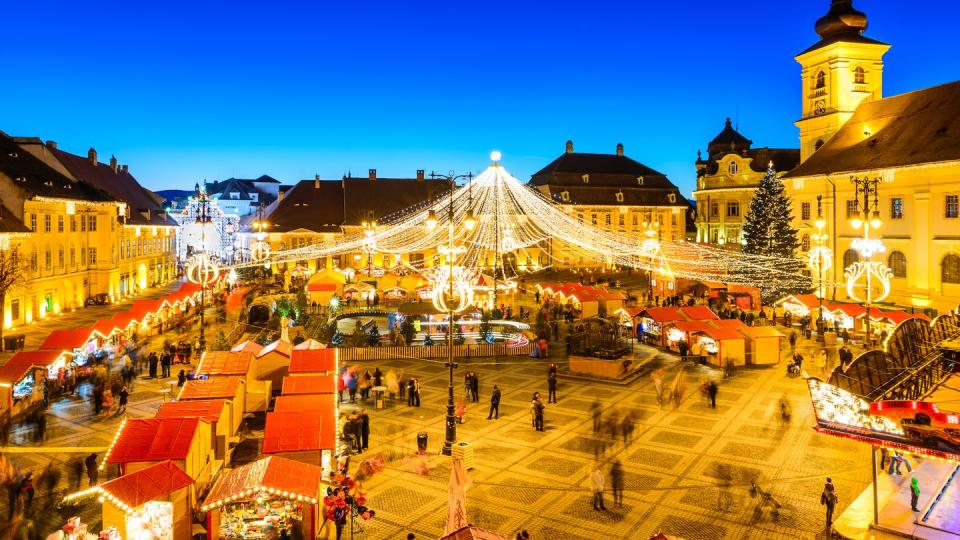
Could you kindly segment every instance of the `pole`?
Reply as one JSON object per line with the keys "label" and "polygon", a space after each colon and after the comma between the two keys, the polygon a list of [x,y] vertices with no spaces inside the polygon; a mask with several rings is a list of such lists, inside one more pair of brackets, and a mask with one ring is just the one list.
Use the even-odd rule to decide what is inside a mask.
{"label": "pole", "polygon": [[878,493],[877,478],[877,464],[876,457],[877,449],[871,445],[872,477],[873,482],[872,484],[873,506],[873,521],[874,525],[879,525]]}
{"label": "pole", "polygon": [[[453,341],[454,310],[451,298],[448,307],[448,327],[447,331],[448,357],[447,363],[449,378],[445,438],[442,454],[448,456],[452,455],[452,446],[456,440],[455,408],[454,399],[454,378]],[[453,194],[455,186],[455,178],[450,176],[450,191],[448,217],[448,243],[449,251],[447,255],[447,263],[449,268],[450,292],[452,296],[455,287],[453,271],[453,249],[454,219]]]}

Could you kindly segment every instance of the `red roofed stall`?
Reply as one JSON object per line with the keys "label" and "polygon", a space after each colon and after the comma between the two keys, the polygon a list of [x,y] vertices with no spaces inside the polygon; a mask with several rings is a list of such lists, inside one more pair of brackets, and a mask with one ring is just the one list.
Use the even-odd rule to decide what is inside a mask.
{"label": "red roofed stall", "polygon": [[181,418],[126,419],[122,422],[110,447],[104,457],[99,468],[104,469],[106,465],[118,465],[122,475],[135,473],[157,463],[167,460],[172,461],[196,482],[208,482],[213,474],[211,469],[212,449],[211,430],[207,421],[199,417]]}
{"label": "red roofed stall", "polygon": [[666,330],[665,326],[669,323],[688,320],[677,308],[669,307],[651,307],[643,310],[635,317],[640,320],[636,328],[638,340],[642,341],[649,344],[661,347],[666,347]]}
{"label": "red roofed stall", "polygon": [[103,530],[114,526],[122,538],[136,538],[146,526],[173,533],[171,538],[192,538],[193,505],[191,489],[195,481],[172,461],[165,460],[133,473],[128,474],[102,484],[97,488],[103,499],[102,508]]}
{"label": "red roofed stall", "polygon": [[708,325],[704,329],[693,332],[694,346],[691,350],[706,356],[709,363],[718,367],[725,367],[729,365],[742,366],[746,364],[746,351],[745,336],[736,330],[725,328],[718,328]]}
{"label": "red roofed stall", "polygon": [[299,376],[288,376],[283,379],[282,390],[282,395],[313,394],[333,394],[337,393],[336,375],[301,375]]}
{"label": "red roofed stall", "polygon": [[337,424],[334,414],[332,399],[329,407],[325,410],[317,410],[293,412],[272,412],[267,415],[263,442],[261,452],[266,455],[276,455],[322,467],[325,471],[330,469],[337,442]]}
{"label": "red roofed stall", "polygon": [[50,378],[56,379],[59,370],[65,366],[69,360],[69,356],[65,350],[47,350],[43,351],[18,351],[0,367],[0,415],[9,410],[11,417],[16,416],[29,411],[43,402],[43,385],[37,382]]}
{"label": "red roofed stall", "polygon": [[261,381],[256,377],[255,357],[252,352],[208,351],[203,353],[195,371],[197,377],[219,378],[228,377],[239,377],[243,380],[246,395],[243,404],[243,412],[250,412],[263,411],[267,409],[271,393],[271,381]]}
{"label": "red roofed stall", "polygon": [[747,338],[747,363],[751,365],[766,365],[775,364],[779,362],[781,354],[781,348],[784,336],[775,328],[771,326],[759,326],[751,327],[744,325],[744,327],[735,329]]}
{"label": "red roofed stall", "polygon": [[320,349],[327,348],[324,344],[312,338],[309,338],[295,345],[294,346],[294,350],[307,350]]}
{"label": "red roofed stall", "polygon": [[261,351],[256,354],[256,376],[259,380],[266,381],[270,381],[274,387],[278,387],[282,384],[282,380],[288,373],[293,346],[290,342],[282,340],[277,340],[265,346]]}
{"label": "red roofed stall", "polygon": [[223,463],[229,463],[231,456],[230,442],[235,442],[236,433],[239,425],[235,424],[232,402],[226,399],[211,399],[209,400],[179,401],[170,401],[162,403],[154,418],[188,418],[195,417],[204,419],[211,424],[211,438],[213,442],[214,458],[217,462],[214,469],[218,469]]}
{"label": "red roofed stall", "polygon": [[292,352],[289,369],[290,376],[301,376],[307,374],[338,374],[338,348],[329,349],[295,350]]}
{"label": "red roofed stall", "polygon": [[224,399],[229,400],[232,404],[231,410],[233,431],[237,430],[242,422],[245,409],[246,389],[242,377],[215,377],[207,379],[188,380],[181,389],[177,401],[190,401]]}
{"label": "red roofed stall", "polygon": [[[208,539],[260,537],[268,522],[275,528],[297,529],[302,530],[303,538],[315,538],[319,529],[322,503],[323,470],[319,467],[277,456],[269,456],[233,470],[223,472],[217,477],[201,507],[202,511],[207,512]],[[266,515],[259,509],[267,509]]]}

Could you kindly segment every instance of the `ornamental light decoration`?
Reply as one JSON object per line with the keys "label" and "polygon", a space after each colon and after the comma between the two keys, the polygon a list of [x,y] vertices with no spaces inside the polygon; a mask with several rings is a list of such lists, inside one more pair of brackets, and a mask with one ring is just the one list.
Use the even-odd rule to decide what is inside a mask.
{"label": "ornamental light decoration", "polygon": [[[862,230],[862,237],[854,239],[851,243],[851,248],[859,253],[861,259],[846,267],[844,273],[846,280],[846,290],[849,297],[864,304],[867,314],[865,318],[866,339],[870,340],[870,304],[884,300],[890,293],[893,273],[882,261],[870,260],[873,255],[885,252],[885,247],[880,239],[870,238],[870,230],[879,228],[882,223],[879,214],[878,186],[881,178],[862,178],[850,177],[855,186],[855,201],[858,212],[851,221],[853,228]],[[860,199],[863,195],[862,211],[860,211]]]}
{"label": "ornamental light decoration", "polygon": [[832,268],[833,260],[833,252],[826,244],[829,236],[825,231],[826,222],[822,216],[822,197],[818,196],[818,217],[815,223],[818,232],[811,235],[811,239],[814,243],[813,247],[808,251],[807,264],[813,274],[818,275],[818,279],[817,296],[822,300],[826,295],[826,288],[824,282],[824,276],[829,269]]}

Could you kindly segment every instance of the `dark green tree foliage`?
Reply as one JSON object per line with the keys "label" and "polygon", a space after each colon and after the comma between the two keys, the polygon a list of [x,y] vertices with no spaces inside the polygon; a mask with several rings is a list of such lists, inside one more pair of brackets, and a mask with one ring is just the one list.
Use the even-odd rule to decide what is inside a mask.
{"label": "dark green tree foliage", "polygon": [[[786,195],[782,181],[778,178],[771,162],[752,200],[744,223],[743,234],[744,243],[742,249],[744,253],[748,254],[782,258],[781,270],[799,277],[803,267],[803,262],[796,258],[796,251],[800,245],[796,230],[791,226],[792,214],[790,198]],[[783,282],[783,278],[762,273],[748,276],[752,282],[761,284],[762,295],[765,302],[772,302],[793,291]],[[749,274],[752,270],[748,268],[741,268],[737,271]]]}
{"label": "dark green tree foliage", "polygon": [[481,322],[479,326],[479,334],[482,342],[488,342],[492,332],[492,324],[491,326],[492,315],[489,310],[483,310],[481,317]]}
{"label": "dark green tree foliage", "polygon": [[360,320],[358,318],[355,325],[354,333],[351,336],[350,344],[354,347],[363,347],[367,345],[368,337],[364,331]]}
{"label": "dark green tree foliage", "polygon": [[408,316],[403,319],[401,325],[400,330],[404,338],[406,345],[412,345],[415,337],[416,332],[412,317]]}

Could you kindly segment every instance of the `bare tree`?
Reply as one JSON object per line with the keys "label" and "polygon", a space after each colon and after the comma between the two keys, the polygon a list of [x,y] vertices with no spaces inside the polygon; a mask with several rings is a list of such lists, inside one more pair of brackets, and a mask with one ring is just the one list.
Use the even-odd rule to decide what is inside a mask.
{"label": "bare tree", "polygon": [[[2,316],[2,311],[5,304],[6,296],[9,291],[25,282],[27,270],[24,265],[20,254],[18,246],[12,246],[8,249],[0,249],[0,316]],[[3,334],[3,327],[2,320],[0,320],[0,352],[4,351]]]}

